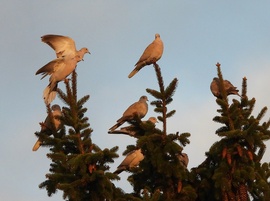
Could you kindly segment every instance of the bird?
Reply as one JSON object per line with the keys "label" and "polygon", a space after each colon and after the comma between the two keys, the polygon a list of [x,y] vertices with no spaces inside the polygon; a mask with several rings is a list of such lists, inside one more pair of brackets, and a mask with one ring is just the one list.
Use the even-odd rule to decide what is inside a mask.
{"label": "bird", "polygon": [[[213,95],[218,98],[222,98],[222,95],[220,89],[220,82],[219,78],[215,77],[214,76],[212,83],[211,81],[210,89]],[[226,90],[227,95],[237,95],[241,97],[238,92],[240,91],[238,89],[237,91],[237,87],[234,87],[231,83],[230,81],[226,80],[223,81],[225,92]]]}
{"label": "bird", "polygon": [[[60,130],[60,129],[62,125],[61,120],[58,118],[63,115],[62,114],[61,109],[59,105],[56,104],[51,107],[52,112],[52,116],[53,118],[54,119],[50,120],[49,113],[47,116],[44,122],[45,123],[40,123],[41,127],[40,133],[45,133],[49,135],[53,134],[52,133],[53,126],[52,123],[54,124],[56,131]],[[38,139],[34,145],[32,149],[33,151],[37,151],[41,145],[42,141],[39,137]]]}
{"label": "bird", "polygon": [[[112,134],[124,134],[134,137],[139,137],[135,134],[138,134],[133,130],[135,127],[134,125],[130,125],[130,126],[123,127],[119,130],[110,131],[107,133]],[[158,122],[156,118],[155,117],[151,117],[146,121],[141,121],[144,123],[151,122],[152,124],[156,124]]]}
{"label": "bird", "polygon": [[141,149],[136,149],[138,150],[134,150],[130,152],[129,152],[125,158],[117,168],[117,170],[113,173],[116,174],[120,174],[122,171],[129,170],[132,168],[133,168],[139,165],[140,162],[144,159],[144,155],[142,154]]}
{"label": "bird", "polygon": [[188,165],[189,161],[188,155],[185,153],[180,153],[178,154],[177,155],[177,156],[181,165],[186,169]]}
{"label": "bird", "polygon": [[148,100],[147,96],[141,96],[139,100],[128,107],[125,111],[120,119],[118,119],[116,124],[109,129],[109,131],[113,131],[127,121],[131,121],[135,119],[137,117],[141,119],[145,116],[148,111],[148,106],[147,102]]}
{"label": "bird", "polygon": [[35,75],[41,74],[43,75],[42,79],[48,75],[50,75],[49,84],[43,91],[43,98],[46,105],[50,104],[54,100],[56,96],[57,86],[58,82],[65,80],[67,76],[71,74],[75,69],[77,65],[83,58],[85,53],[90,53],[87,48],[83,48],[78,51],[76,50],[75,43],[72,39],[66,36],[54,35],[45,35],[41,37],[43,42],[47,43],[51,47],[55,50],[57,58],[51,61],[37,71]]}
{"label": "bird", "polygon": [[161,41],[160,36],[157,32],[157,34],[155,34],[155,40],[150,44],[147,47],[144,51],[137,63],[136,62],[134,70],[128,75],[128,78],[130,78],[134,76],[137,72],[145,66],[148,65],[155,64],[162,56],[164,47],[163,44],[162,39]]}

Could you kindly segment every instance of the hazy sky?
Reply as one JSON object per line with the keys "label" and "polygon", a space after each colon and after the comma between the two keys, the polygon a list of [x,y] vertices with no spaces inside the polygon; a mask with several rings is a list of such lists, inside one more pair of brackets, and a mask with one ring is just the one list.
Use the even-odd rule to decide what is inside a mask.
{"label": "hazy sky", "polygon": [[[93,142],[102,148],[119,146],[119,157],[111,167],[112,172],[123,159],[122,153],[128,144],[134,144],[135,140],[123,135],[108,135],[107,131],[122,114],[129,105],[138,100],[141,95],[147,95],[150,102],[154,98],[146,93],[145,88],[159,89],[153,67],[149,66],[144,68],[131,79],[127,78],[146,46],[153,41],[155,33],[159,33],[165,47],[163,56],[159,62],[166,87],[174,77],[179,78],[179,84],[169,109],[176,109],[177,113],[168,121],[168,132],[191,132],[190,143],[183,151],[188,153],[190,161],[188,168],[197,167],[205,158],[204,154],[218,138],[214,131],[222,125],[212,121],[218,107],[209,89],[210,82],[216,74],[216,63],[220,61],[224,79],[229,80],[241,90],[242,77],[247,76],[248,86],[248,96],[257,100],[254,112],[255,117],[263,106],[270,106],[269,74],[270,70],[270,1],[255,2],[250,0],[226,1],[206,0],[202,1],[180,0],[171,1],[149,0],[124,1],[64,0],[45,1],[17,0],[0,0],[1,9],[0,16],[1,35],[0,39],[1,97],[0,101],[1,115],[1,133],[2,137],[0,149],[1,164],[0,169],[0,190],[1,200],[15,201],[48,200],[54,201],[61,200],[62,191],[48,199],[46,190],[39,190],[38,185],[45,180],[45,174],[49,172],[49,161],[46,156],[48,149],[42,148],[36,152],[32,152],[32,147],[36,140],[34,133],[40,129],[39,123],[46,117],[46,109],[42,99],[42,92],[48,83],[48,79],[40,80],[40,76],[35,76],[35,71],[56,57],[51,48],[39,40],[41,36],[47,34],[57,34],[71,36],[76,42],[77,48],[88,47],[92,55],[85,55],[84,62],[80,62],[77,69],[78,77],[78,93],[79,97],[89,94],[91,99],[84,105],[88,108],[87,115],[91,125]],[[114,184],[129,193],[132,189],[126,179],[128,173],[121,173],[122,179]],[[153,111],[154,107],[150,106],[146,119],[151,116],[157,116]],[[270,154],[269,147],[265,154],[264,160],[269,162]],[[57,97],[53,103],[63,104]],[[64,84],[60,82],[59,87],[64,90]],[[264,120],[269,118],[268,112]]]}

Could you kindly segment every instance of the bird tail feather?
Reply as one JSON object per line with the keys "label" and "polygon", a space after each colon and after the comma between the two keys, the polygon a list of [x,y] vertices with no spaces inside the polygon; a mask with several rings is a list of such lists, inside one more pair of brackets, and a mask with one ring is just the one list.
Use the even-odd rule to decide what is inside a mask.
{"label": "bird tail feather", "polygon": [[37,151],[41,145],[41,141],[38,139],[34,145],[32,149],[32,151]]}
{"label": "bird tail feather", "polygon": [[113,131],[124,123],[126,121],[121,121],[117,123],[109,129],[111,132]]}
{"label": "bird tail feather", "polygon": [[46,105],[50,104],[55,98],[56,96],[57,90],[56,92],[57,86],[55,87],[56,89],[51,90],[51,86],[49,85],[44,89],[43,94],[43,98]]}
{"label": "bird tail feather", "polygon": [[119,167],[120,168],[116,168],[118,169],[112,173],[119,175],[117,174],[119,174],[125,170],[127,169],[123,167]]}
{"label": "bird tail feather", "polygon": [[130,78],[134,76],[139,70],[136,68],[128,75],[128,78]]}

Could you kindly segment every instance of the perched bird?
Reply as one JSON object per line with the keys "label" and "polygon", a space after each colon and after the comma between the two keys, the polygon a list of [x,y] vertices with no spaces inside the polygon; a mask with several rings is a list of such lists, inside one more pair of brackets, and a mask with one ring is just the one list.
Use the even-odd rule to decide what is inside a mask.
{"label": "perched bird", "polygon": [[[156,118],[155,117],[151,117],[146,121],[149,121],[154,124],[156,124],[158,122]],[[145,121],[144,121],[145,123],[147,122]]]}
{"label": "perched bird", "polygon": [[41,37],[43,42],[47,43],[50,46],[55,50],[57,58],[48,63],[37,71],[36,74],[41,74],[43,75],[42,79],[48,75],[50,75],[49,84],[43,92],[44,101],[46,105],[50,104],[54,99],[56,95],[57,87],[58,82],[62,81],[69,75],[73,72],[76,67],[78,62],[84,59],[83,58],[85,53],[90,53],[87,48],[83,48],[78,51],[76,50],[75,43],[72,39],[66,36],[54,35],[46,35]]}
{"label": "perched bird", "polygon": [[[220,89],[220,82],[219,78],[215,77],[211,83],[210,88],[210,89],[213,95],[218,98],[222,98],[222,95]],[[226,80],[224,80],[223,85],[224,83],[224,88],[228,96],[229,95],[233,95],[231,94],[237,95],[241,97],[238,92],[237,87],[234,87],[231,83],[230,81]]]}
{"label": "perched bird", "polygon": [[131,170],[129,169],[137,166],[138,166],[140,162],[144,159],[144,155],[141,153],[141,149],[137,149],[139,150],[135,150],[127,154],[126,158],[125,158],[117,168],[117,170],[113,173],[115,174],[119,174],[123,171],[127,170]]}
{"label": "perched bird", "polygon": [[131,106],[129,106],[123,114],[121,118],[117,120],[117,123],[108,130],[113,131],[127,121],[129,121],[134,120],[134,119],[136,116],[141,119],[145,116],[148,110],[148,106],[147,102],[148,100],[147,96],[141,96],[138,102],[133,103]]}
{"label": "perched bird", "polygon": [[128,75],[128,78],[130,78],[134,76],[140,69],[147,65],[150,65],[156,63],[161,57],[163,53],[164,46],[159,34],[155,34],[155,40],[150,44],[147,47],[144,51],[137,63],[136,62],[134,70]]}
{"label": "perched bird", "polygon": [[185,168],[187,168],[189,161],[188,155],[185,153],[181,153],[177,154],[177,156],[179,160],[181,165]]}
{"label": "perched bird", "polygon": [[[49,113],[44,122],[45,123],[40,123],[41,127],[41,129],[40,133],[45,133],[51,136],[53,127],[52,123],[52,121],[54,125],[57,132],[61,127],[61,120],[58,118],[63,115],[62,114],[61,109],[59,105],[56,104],[51,107],[53,120],[50,120]],[[32,149],[34,151],[38,150],[41,145],[42,142],[40,138],[39,137]]]}
{"label": "perched bird", "polygon": [[[112,134],[125,134],[133,137],[137,137],[136,135],[137,133],[131,129],[134,129],[135,127],[134,125],[130,125],[130,126],[123,127],[119,130],[110,131],[107,133]],[[147,121],[143,121],[143,123],[151,122],[152,124],[156,124],[158,122],[156,118],[154,117],[150,117]]]}

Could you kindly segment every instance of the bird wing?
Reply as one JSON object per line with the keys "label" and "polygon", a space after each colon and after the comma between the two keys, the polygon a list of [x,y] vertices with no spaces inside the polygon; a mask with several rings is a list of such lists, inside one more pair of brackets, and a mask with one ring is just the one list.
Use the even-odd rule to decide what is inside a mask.
{"label": "bird wing", "polygon": [[62,68],[64,68],[65,62],[64,64],[64,59],[62,58],[58,58],[56,59],[51,61],[39,69],[36,73],[36,75],[41,74],[44,76],[40,79],[42,79],[48,75],[50,75],[57,71],[58,70]]}
{"label": "bird wing", "polygon": [[129,152],[125,159],[124,159],[118,167],[125,166],[125,167],[129,167],[132,161],[136,158],[137,154],[137,150],[132,150],[134,151]]}
{"label": "bird wing", "polygon": [[42,42],[46,43],[47,44],[52,48],[55,50],[57,58],[69,55],[73,55],[73,57],[76,53],[76,48],[74,40],[67,36],[56,35],[48,34],[50,35],[45,35],[41,37]]}
{"label": "bird wing", "polygon": [[152,53],[155,48],[156,44],[155,46],[155,39],[152,43],[147,46],[143,53],[138,61],[135,65],[135,66],[141,62],[145,61],[150,57]]}
{"label": "bird wing", "polygon": [[123,114],[123,116],[117,121],[121,121],[122,119],[129,120],[133,119],[134,117],[134,115],[138,115],[141,118],[143,118],[147,112],[148,110],[147,103],[139,101],[132,104],[132,105],[127,108],[127,109]]}

